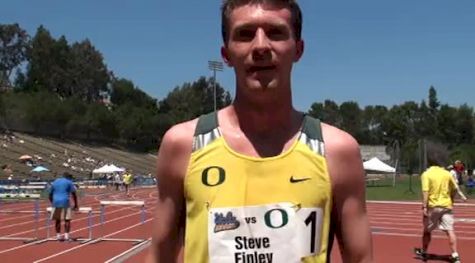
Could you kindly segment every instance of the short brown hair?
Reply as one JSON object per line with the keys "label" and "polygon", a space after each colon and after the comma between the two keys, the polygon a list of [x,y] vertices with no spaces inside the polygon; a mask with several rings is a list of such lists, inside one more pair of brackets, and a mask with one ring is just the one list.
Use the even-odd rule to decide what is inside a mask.
{"label": "short brown hair", "polygon": [[425,145],[426,152],[427,164],[430,166],[439,166],[443,167],[447,164],[449,160],[449,156],[447,146],[441,143],[429,141],[425,141],[426,147]]}
{"label": "short brown hair", "polygon": [[301,40],[302,24],[302,13],[300,8],[296,0],[224,0],[221,9],[221,21],[222,37],[225,44],[228,39],[228,29],[229,23],[228,23],[231,11],[238,7],[248,4],[283,4],[287,6],[291,12],[291,19],[293,30],[294,36],[296,40]]}

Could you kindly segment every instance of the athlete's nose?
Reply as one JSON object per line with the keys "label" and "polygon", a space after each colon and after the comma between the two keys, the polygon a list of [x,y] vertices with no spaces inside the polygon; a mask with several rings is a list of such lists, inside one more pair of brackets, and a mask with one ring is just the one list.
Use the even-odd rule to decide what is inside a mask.
{"label": "athlete's nose", "polygon": [[253,43],[253,48],[252,52],[253,58],[256,61],[264,60],[265,59],[269,59],[271,56],[271,51],[270,53],[271,48],[269,39],[266,34],[264,30],[262,28],[258,28],[255,35]]}

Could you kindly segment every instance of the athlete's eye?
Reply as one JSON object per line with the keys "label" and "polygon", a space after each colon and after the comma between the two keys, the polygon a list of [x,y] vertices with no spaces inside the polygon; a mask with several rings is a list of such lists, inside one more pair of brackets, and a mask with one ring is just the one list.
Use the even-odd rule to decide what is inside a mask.
{"label": "athlete's eye", "polygon": [[235,35],[234,39],[238,41],[252,41],[255,35],[255,30],[249,29],[239,29],[241,30],[237,30]]}
{"label": "athlete's eye", "polygon": [[278,41],[282,40],[286,40],[289,36],[290,35],[288,31],[286,28],[280,27],[270,27],[266,32],[267,37],[272,40]]}

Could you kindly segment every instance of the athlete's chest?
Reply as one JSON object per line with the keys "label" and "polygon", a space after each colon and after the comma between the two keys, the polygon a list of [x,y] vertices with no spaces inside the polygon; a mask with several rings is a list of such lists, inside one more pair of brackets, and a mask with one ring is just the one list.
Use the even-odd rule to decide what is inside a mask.
{"label": "athlete's chest", "polygon": [[258,158],[277,156],[289,150],[293,145],[297,139],[299,133],[296,133],[290,137],[287,133],[286,136],[272,136],[274,137],[266,136],[255,136],[251,137],[242,133],[234,132],[228,132],[224,129],[222,129],[223,133],[223,140],[225,140],[227,145],[235,152],[243,155]]}
{"label": "athlete's chest", "polygon": [[251,205],[259,205],[277,202],[288,202],[308,206],[321,206],[330,199],[330,182],[324,158],[306,152],[293,151],[284,156],[264,160],[254,159],[248,159],[241,156],[223,151],[217,151],[194,159],[190,164],[189,170],[185,180],[185,191],[188,202],[196,205],[205,204],[212,207]]}

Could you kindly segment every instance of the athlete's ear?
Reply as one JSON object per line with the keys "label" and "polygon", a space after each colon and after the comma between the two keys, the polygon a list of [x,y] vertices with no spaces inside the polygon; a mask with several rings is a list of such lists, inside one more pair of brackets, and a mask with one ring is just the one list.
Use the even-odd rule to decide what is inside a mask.
{"label": "athlete's ear", "polygon": [[303,39],[296,41],[296,51],[295,55],[294,62],[298,62],[302,56],[304,52],[304,43]]}
{"label": "athlete's ear", "polygon": [[229,58],[228,47],[227,49],[226,45],[223,45],[221,48],[221,55],[224,62],[230,67],[232,67],[232,66],[231,62]]}

